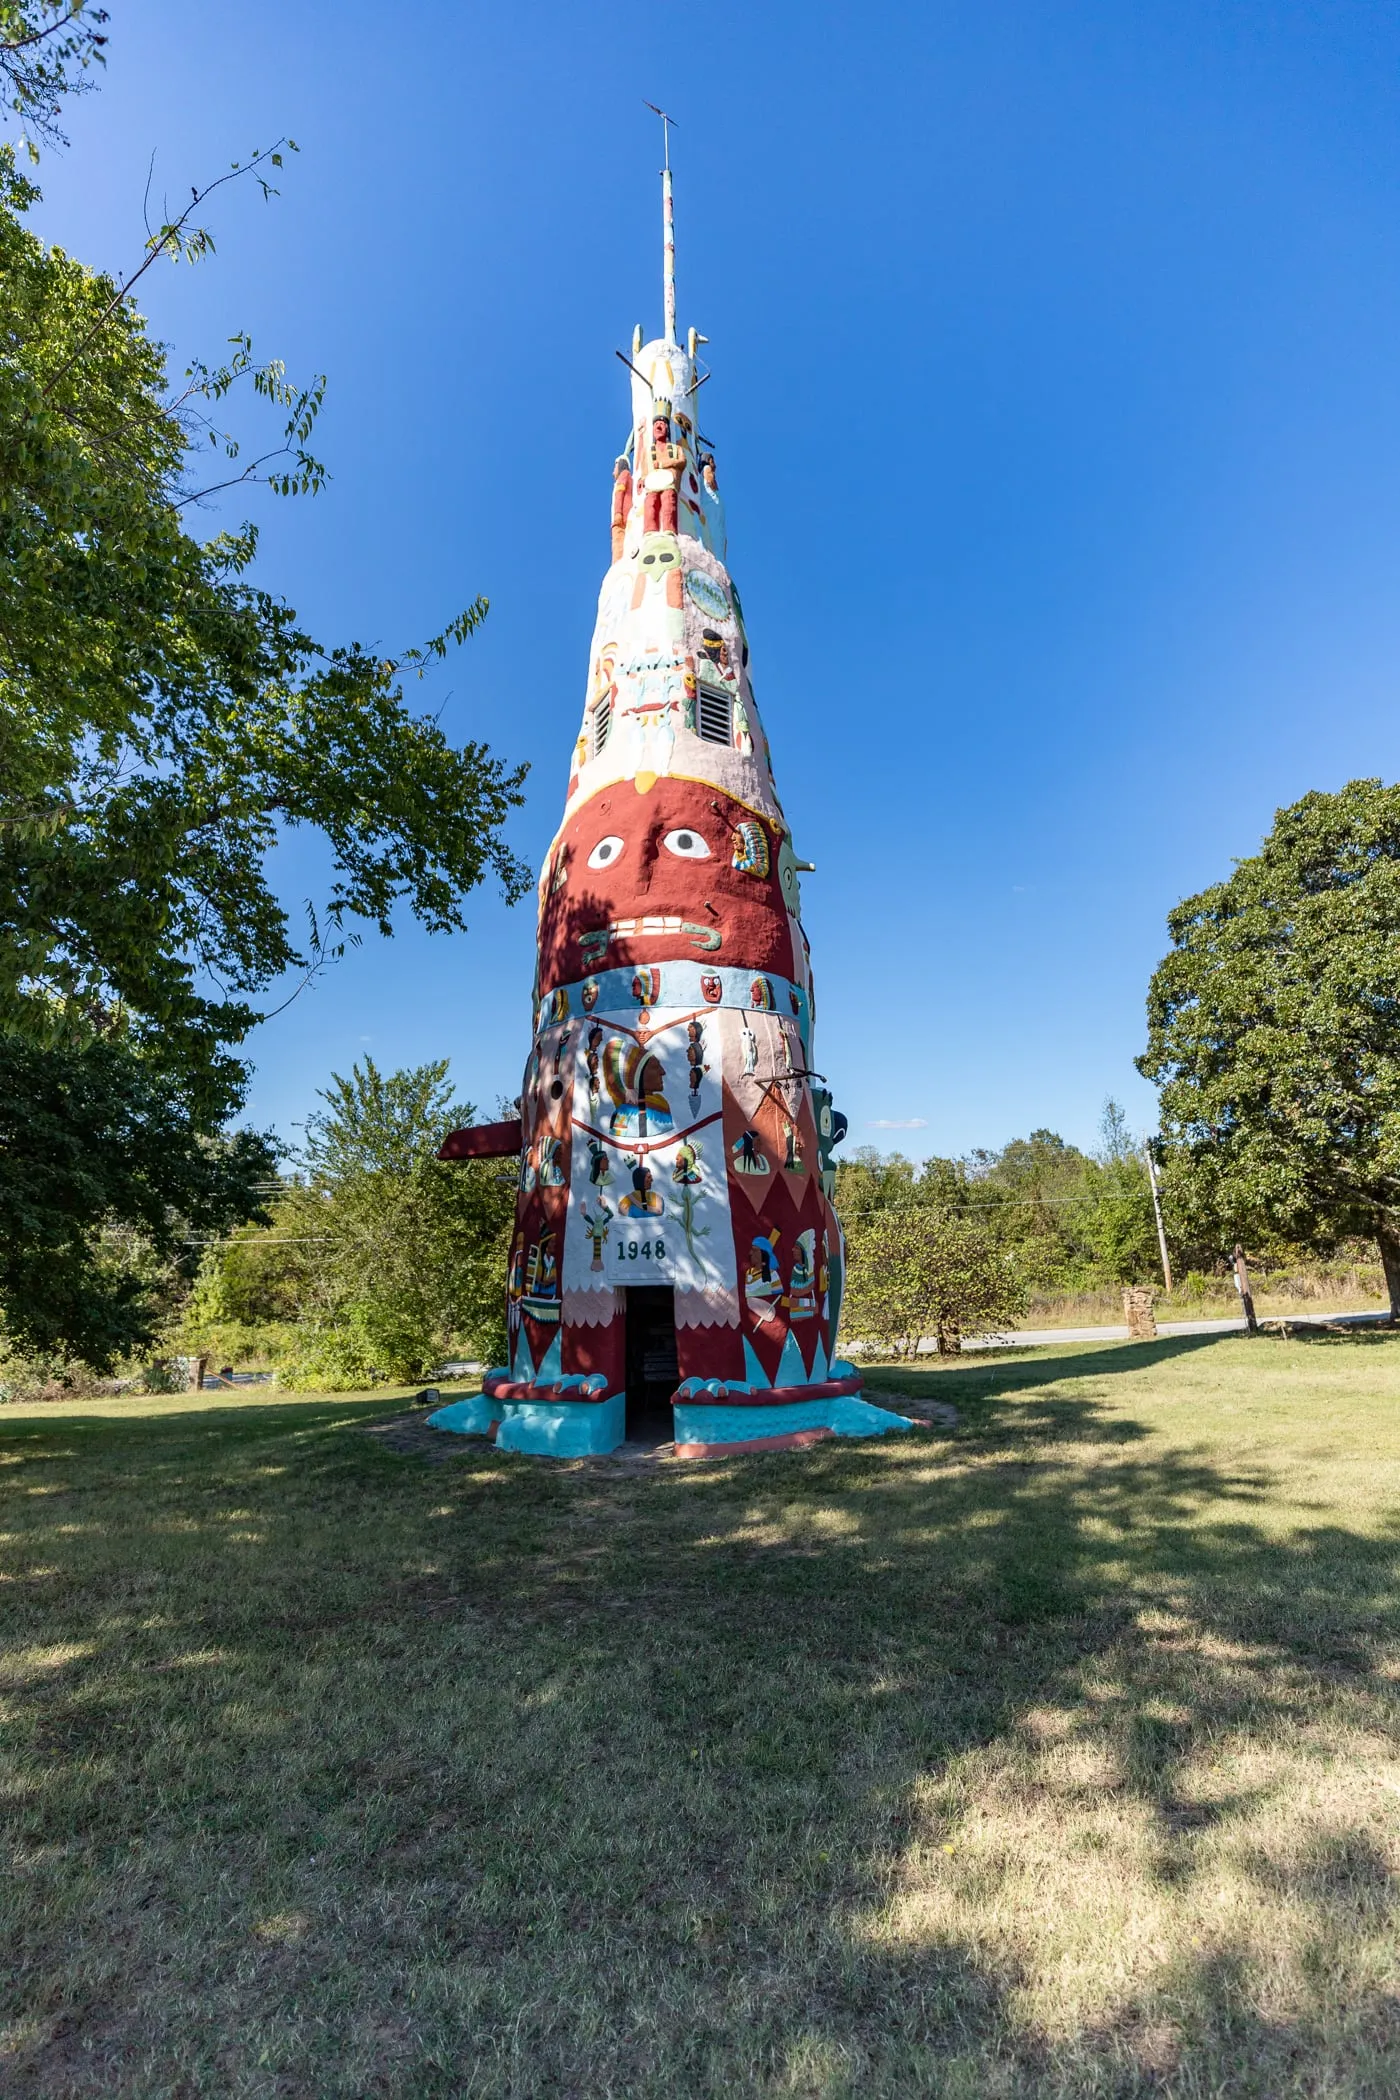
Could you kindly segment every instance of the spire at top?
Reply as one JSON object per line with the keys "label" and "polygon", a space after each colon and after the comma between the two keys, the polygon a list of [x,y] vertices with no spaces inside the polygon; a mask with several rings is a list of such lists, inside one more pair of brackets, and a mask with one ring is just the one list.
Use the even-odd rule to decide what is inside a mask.
{"label": "spire at top", "polygon": [[669,131],[675,121],[656,105],[646,102],[646,106],[662,119],[664,164],[662,173],[664,334],[667,344],[677,344],[675,257],[672,179],[669,161]]}

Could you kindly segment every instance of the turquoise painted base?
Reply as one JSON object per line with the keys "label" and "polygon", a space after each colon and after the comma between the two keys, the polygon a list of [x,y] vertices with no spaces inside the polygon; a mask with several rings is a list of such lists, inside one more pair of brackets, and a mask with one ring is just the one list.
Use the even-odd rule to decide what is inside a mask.
{"label": "turquoise painted base", "polygon": [[838,1436],[859,1437],[912,1428],[912,1420],[853,1396],[788,1405],[727,1407],[721,1406],[688,1406],[679,1402],[674,1406],[675,1440],[678,1445],[723,1445],[772,1439],[814,1430],[828,1430]]}
{"label": "turquoise painted base", "polygon": [[[493,1422],[499,1422],[496,1445],[503,1450],[565,1458],[608,1454],[625,1440],[625,1399],[621,1394],[599,1402],[516,1402],[475,1395],[446,1404],[427,1417],[430,1427],[464,1435],[488,1435]],[[912,1428],[910,1419],[851,1396],[786,1405],[731,1407],[674,1405],[674,1434],[676,1445],[722,1446],[763,1441],[814,1431],[826,1431],[837,1436],[860,1437]]]}
{"label": "turquoise painted base", "polygon": [[625,1399],[621,1394],[599,1402],[513,1402],[477,1395],[450,1403],[427,1417],[431,1427],[461,1434],[486,1435],[493,1420],[501,1424],[495,1440],[499,1449],[538,1455],[573,1457],[611,1453],[625,1440]]}
{"label": "turquoise painted base", "polygon": [[474,1395],[451,1402],[427,1416],[428,1426],[465,1435],[486,1435],[492,1422],[500,1418],[500,1407],[487,1401],[484,1395]]}

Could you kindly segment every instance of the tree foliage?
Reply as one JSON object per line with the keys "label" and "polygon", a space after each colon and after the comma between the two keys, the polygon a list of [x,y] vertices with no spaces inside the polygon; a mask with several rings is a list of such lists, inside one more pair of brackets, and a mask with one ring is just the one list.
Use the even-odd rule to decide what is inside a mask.
{"label": "tree foliage", "polygon": [[184,1329],[191,1342],[210,1343],[231,1328],[291,1327],[283,1339],[285,1381],[320,1388],[361,1388],[384,1378],[402,1382],[430,1373],[453,1349],[496,1360],[502,1352],[505,1265],[514,1205],[514,1174],[497,1162],[440,1162],[435,1155],[445,1133],[474,1119],[471,1104],[454,1101],[445,1060],[385,1076],[368,1057],[346,1077],[335,1075],[320,1097],[326,1106],[308,1119],[301,1180],[276,1201],[266,1230],[246,1232],[207,1258]]}
{"label": "tree foliage", "polygon": [[12,114],[17,118],[22,139],[33,161],[39,158],[39,141],[53,145],[67,143],[58,122],[63,101],[89,92],[93,83],[85,77],[92,66],[105,64],[107,10],[83,0],[0,0],[0,89]]}
{"label": "tree foliage", "polygon": [[1081,1290],[1152,1279],[1158,1259],[1150,1189],[1144,1158],[1117,1103],[1106,1104],[1098,1150],[1091,1156],[1044,1128],[995,1150],[978,1149],[961,1159],[932,1158],[920,1165],[864,1147],[838,1169],[837,1208],[852,1233],[866,1213],[910,1205],[973,1221],[1010,1260],[1017,1275],[1029,1289],[1044,1292]]}
{"label": "tree foliage", "polygon": [[257,1208],[257,1187],[273,1169],[273,1152],[266,1140],[249,1132],[210,1137],[178,1078],[120,1044],[97,1040],[78,1053],[0,1033],[0,1298],[9,1339],[35,1354],[71,1353],[100,1368],[147,1339],[162,1302],[157,1265],[168,1259],[192,1272],[194,1260],[185,1242],[196,1218],[202,1232],[222,1232]]}
{"label": "tree foliage", "polygon": [[[158,1033],[162,1057],[206,1074],[217,1094],[222,1047],[239,1042],[258,1014],[252,999],[287,971],[311,969],[344,926],[367,922],[387,934],[401,902],[437,931],[463,927],[462,898],[490,872],[515,897],[527,878],[500,835],[522,780],[475,741],[454,749],[433,720],[411,713],[402,692],[402,663],[355,644],[324,647],[301,627],[292,609],[248,579],[257,539],[252,527],[201,542],[182,523],[190,433],[168,397],[164,356],[110,282],[36,240],[21,223],[26,188],[11,176],[0,201],[0,319],[11,355],[0,363],[0,1024],[48,1034],[56,1019],[119,1015],[135,1035]],[[332,847],[333,883],[299,939],[265,872],[268,855],[283,830],[314,827]],[[478,604],[428,647],[439,656],[480,621]]]}
{"label": "tree foliage", "polygon": [[1279,1239],[1323,1253],[1353,1234],[1377,1239],[1389,1284],[1393,1316],[1400,1316],[1400,789],[1366,778],[1333,793],[1312,792],[1280,812],[1259,853],[1239,862],[1232,876],[1182,903],[1167,919],[1174,948],[1154,973],[1148,993],[1149,1044],[1138,1066],[1160,1089],[1167,1191],[1173,1214],[1217,1244]]}
{"label": "tree foliage", "polygon": [[989,1334],[1013,1324],[1025,1307],[1026,1292],[1009,1259],[979,1221],[923,1206],[908,1205],[876,1211],[848,1230],[848,1264],[843,1316],[848,1333],[899,1359],[912,1358],[924,1336],[935,1336],[939,1354],[959,1353],[964,1335]]}
{"label": "tree foliage", "polygon": [[[25,221],[38,194],[3,146],[0,164],[0,1038],[31,1053],[21,1075],[49,1108],[13,1129],[17,1157],[0,1165],[0,1204],[11,1218],[72,1218],[63,1261],[0,1265],[0,1313],[16,1334],[30,1326],[75,1349],[139,1338],[139,1289],[118,1303],[97,1272],[97,1193],[107,1191],[107,1225],[153,1232],[164,1186],[165,1235],[183,1218],[214,1234],[256,1213],[267,1141],[222,1139],[247,1094],[241,1044],[276,992],[306,982],[370,926],[387,936],[402,909],[436,932],[463,929],[467,893],[490,877],[514,900],[529,877],[502,837],[524,777],[477,740],[454,746],[434,718],[409,706],[403,685],[468,637],[487,611],[479,598],[425,645],[397,650],[318,640],[256,575],[257,530],[251,523],[201,538],[192,527],[215,460],[214,487],[257,482],[283,495],[315,491],[326,472],[308,449],[325,381],[298,387],[239,335],[222,364],[194,363],[176,380],[134,303],[133,286],[159,258],[207,255],[213,238],[194,216],[213,188],[245,176],[269,193],[280,147],[237,164],[151,233],[142,260],[121,282],[38,240]],[[0,78],[30,137],[58,142],[57,107],[101,54],[103,12],[68,0],[0,1]],[[329,847],[331,875],[298,924],[268,877],[271,849],[294,828],[315,830]],[[92,1165],[90,1103],[106,1090],[141,1164],[130,1177]],[[241,389],[280,418],[271,446],[248,458],[218,420]],[[221,1162],[202,1213],[196,1155]],[[91,1302],[83,1300],[82,1248],[90,1252]],[[62,1162],[88,1157],[79,1188]],[[148,1103],[151,1143],[132,1119]]]}

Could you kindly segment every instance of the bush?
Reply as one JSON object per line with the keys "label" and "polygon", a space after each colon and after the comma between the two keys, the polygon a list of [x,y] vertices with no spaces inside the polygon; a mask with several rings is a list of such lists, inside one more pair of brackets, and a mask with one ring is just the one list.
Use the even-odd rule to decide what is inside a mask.
{"label": "bush", "polygon": [[401,1384],[413,1382],[435,1371],[446,1352],[440,1328],[415,1305],[395,1306],[374,1300],[340,1306],[333,1326],[301,1330],[295,1349],[278,1371],[278,1385],[297,1391],[360,1391],[382,1382]]}
{"label": "bush", "polygon": [[221,1360],[260,1359],[276,1370],[280,1384],[294,1390],[359,1390],[382,1381],[407,1383],[432,1373],[446,1356],[457,1353],[501,1361],[505,1351],[504,1284],[514,1201],[515,1171],[491,1161],[441,1163],[436,1152],[447,1130],[473,1120],[471,1104],[453,1101],[443,1062],[384,1076],[368,1058],[322,1093],[327,1109],[308,1118],[303,1180],[287,1188],[273,1206],[271,1224],[208,1250],[184,1317],[168,1346],[224,1353]]}
{"label": "bush", "polygon": [[167,1359],[154,1359],[145,1365],[140,1380],[141,1389],[144,1393],[154,1395],[167,1395],[186,1391],[188,1387],[187,1375],[179,1364]]}
{"label": "bush", "polygon": [[87,1364],[61,1354],[39,1355],[20,1350],[5,1334],[0,1333],[0,1402],[49,1402],[114,1391],[114,1382],[102,1380]]}
{"label": "bush", "polygon": [[849,1333],[902,1360],[913,1356],[925,1335],[935,1335],[939,1354],[958,1353],[965,1335],[994,1333],[1013,1324],[1024,1310],[1027,1294],[1008,1261],[977,1222],[912,1206],[881,1211],[860,1222],[849,1236],[847,1283],[843,1312]]}

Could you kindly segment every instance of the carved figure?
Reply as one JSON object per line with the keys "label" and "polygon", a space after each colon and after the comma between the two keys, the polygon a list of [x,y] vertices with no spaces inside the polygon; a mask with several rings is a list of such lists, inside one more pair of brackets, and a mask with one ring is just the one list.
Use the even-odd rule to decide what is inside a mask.
{"label": "carved figure", "polygon": [[650,426],[649,467],[644,484],[643,530],[649,534],[659,533],[674,534],[678,531],[678,492],[687,457],[685,446],[672,441],[671,403],[659,400],[655,404]]}
{"label": "carved figure", "polygon": [[612,560],[614,564],[622,558],[627,524],[632,507],[633,481],[629,460],[625,454],[615,459],[611,525]]}

